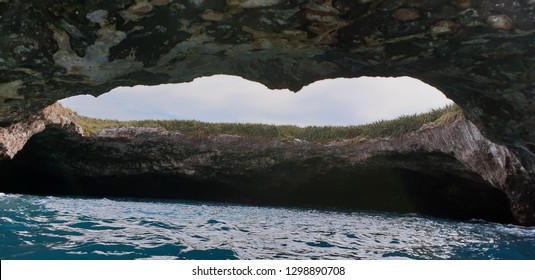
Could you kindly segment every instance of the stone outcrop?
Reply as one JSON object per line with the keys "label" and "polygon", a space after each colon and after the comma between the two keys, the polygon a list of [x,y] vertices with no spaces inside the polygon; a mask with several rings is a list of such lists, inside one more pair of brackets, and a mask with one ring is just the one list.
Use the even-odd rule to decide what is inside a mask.
{"label": "stone outcrop", "polygon": [[[55,194],[105,196],[119,196],[214,200],[246,203],[321,206],[417,212],[457,218],[479,218],[524,224],[534,224],[533,209],[534,192],[530,191],[534,171],[508,148],[494,143],[485,138],[470,121],[459,118],[450,123],[424,125],[420,130],[398,137],[366,139],[348,139],[321,144],[296,139],[292,141],[269,140],[233,135],[212,135],[203,137],[155,128],[119,128],[105,129],[96,136],[84,137],[74,125],[63,128],[55,126],[34,137],[15,159],[4,163],[3,172],[13,175],[4,181],[3,191]],[[21,175],[31,171],[33,176],[21,180]],[[47,182],[44,190],[41,182]]]}
{"label": "stone outcrop", "polygon": [[[314,81],[327,78],[370,76],[413,76],[436,87],[462,107],[467,117],[490,141],[507,147],[527,171],[523,175],[489,178],[494,183],[506,180],[511,201],[523,201],[524,210],[514,210],[519,220],[533,221],[533,168],[535,160],[535,20],[535,2],[530,0],[326,0],[249,1],[219,0],[90,0],[84,1],[0,0],[0,126],[7,131],[61,98],[82,94],[99,95],[117,86],[185,82],[197,77],[215,74],[230,74],[261,82],[271,88],[287,88],[295,90]],[[27,136],[4,136],[3,154],[11,156]],[[489,160],[495,156],[501,157],[501,153],[489,152]]]}
{"label": "stone outcrop", "polygon": [[13,158],[17,152],[21,150],[29,139],[34,135],[43,131],[47,125],[73,126],[75,130],[81,133],[82,129],[75,124],[76,115],[71,111],[58,104],[53,104],[37,114],[30,117],[25,120],[7,127],[0,127],[0,160]]}

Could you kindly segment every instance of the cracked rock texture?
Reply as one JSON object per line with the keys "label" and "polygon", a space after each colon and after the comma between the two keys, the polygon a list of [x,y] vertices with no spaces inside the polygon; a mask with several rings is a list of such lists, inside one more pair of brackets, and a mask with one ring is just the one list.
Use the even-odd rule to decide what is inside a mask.
{"label": "cracked rock texture", "polygon": [[[370,76],[413,76],[436,87],[462,107],[468,119],[492,142],[506,146],[528,169],[535,161],[535,2],[531,0],[289,0],[282,1],[226,0],[56,0],[1,0],[0,6],[0,126],[5,129],[30,117],[61,98],[82,94],[99,95],[117,86],[187,82],[197,77],[214,74],[229,74],[260,82],[271,88],[287,88],[296,90],[314,81],[326,78]],[[533,192],[533,177],[507,178],[518,197]],[[534,200],[527,202],[533,208]]]}

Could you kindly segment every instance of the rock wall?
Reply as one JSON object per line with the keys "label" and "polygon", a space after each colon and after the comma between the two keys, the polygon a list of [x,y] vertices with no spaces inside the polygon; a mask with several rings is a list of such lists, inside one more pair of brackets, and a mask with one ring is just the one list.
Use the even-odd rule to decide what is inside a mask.
{"label": "rock wall", "polygon": [[230,74],[261,82],[271,88],[288,88],[296,90],[314,81],[326,78],[372,76],[398,76],[407,75],[418,78],[438,88],[463,108],[469,118],[493,141],[534,151],[535,140],[535,74],[535,39],[534,2],[530,0],[373,0],[369,1],[328,0],[243,1],[225,0],[202,1],[142,0],[90,0],[84,1],[2,0],[0,4],[0,79],[0,117],[5,126],[15,121],[19,121],[61,98],[81,94],[99,95],[114,87],[123,85],[173,83],[189,81],[196,77],[214,74]]}
{"label": "rock wall", "polygon": [[[2,191],[72,195],[172,198],[225,201],[259,204],[273,204],[338,207],[413,212],[460,218],[478,218],[529,225],[535,225],[533,172],[512,150],[487,140],[470,121],[460,118],[450,123],[438,125],[428,124],[416,132],[399,137],[368,139],[349,139],[322,144],[308,142],[297,139],[290,141],[269,140],[232,135],[214,135],[203,137],[167,131],[155,128],[127,128],[105,129],[98,136],[84,137],[77,130],[53,127],[34,137],[12,161],[5,162],[0,171],[11,176],[3,182]],[[29,179],[22,176],[28,172],[33,172]]]}

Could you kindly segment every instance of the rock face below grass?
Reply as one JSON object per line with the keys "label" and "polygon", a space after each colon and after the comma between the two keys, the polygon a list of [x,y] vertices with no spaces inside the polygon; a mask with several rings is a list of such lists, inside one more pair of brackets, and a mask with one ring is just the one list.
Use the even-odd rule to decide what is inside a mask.
{"label": "rock face below grass", "polygon": [[84,137],[72,126],[68,129],[53,126],[33,137],[13,160],[1,162],[0,169],[4,177],[0,191],[47,194],[206,200],[258,204],[334,207],[423,213],[454,218],[477,218],[535,226],[534,209],[535,194],[531,190],[533,174],[525,163],[508,148],[488,141],[471,122],[461,117],[441,124],[427,124],[417,131],[396,137],[338,140],[325,143],[313,143],[298,139],[290,140],[262,139],[236,135],[216,134],[200,136],[189,133],[172,132],[156,128],[108,128],[91,137]]}

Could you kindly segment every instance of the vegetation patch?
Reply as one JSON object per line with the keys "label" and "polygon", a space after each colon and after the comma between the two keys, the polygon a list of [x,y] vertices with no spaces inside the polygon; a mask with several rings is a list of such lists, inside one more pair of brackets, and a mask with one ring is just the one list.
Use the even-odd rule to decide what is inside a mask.
{"label": "vegetation patch", "polygon": [[334,140],[374,138],[381,137],[395,137],[418,130],[426,123],[444,124],[453,121],[462,116],[462,110],[456,105],[449,105],[443,108],[435,109],[423,114],[405,115],[393,120],[375,122],[370,124],[350,126],[313,126],[301,127],[290,125],[277,125],[234,123],[210,123],[191,120],[157,120],[125,121],[98,119],[78,116],[78,123],[84,130],[87,136],[94,136],[104,129],[126,127],[142,127],[159,128],[169,131],[175,131],[186,134],[198,136],[205,136],[221,134],[237,135],[247,137],[273,140],[292,141],[296,139],[319,143],[326,143]]}

